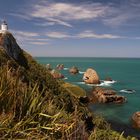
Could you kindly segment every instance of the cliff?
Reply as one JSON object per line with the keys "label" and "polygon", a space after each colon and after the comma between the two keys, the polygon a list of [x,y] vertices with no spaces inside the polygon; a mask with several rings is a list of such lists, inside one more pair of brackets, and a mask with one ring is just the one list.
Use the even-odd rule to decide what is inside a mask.
{"label": "cliff", "polygon": [[4,33],[0,33],[0,46],[1,50],[2,48],[6,51],[7,55],[15,60],[18,64],[23,66],[27,68],[28,68],[28,66],[26,58],[24,57],[22,49],[20,48],[12,34],[10,32],[6,32]]}

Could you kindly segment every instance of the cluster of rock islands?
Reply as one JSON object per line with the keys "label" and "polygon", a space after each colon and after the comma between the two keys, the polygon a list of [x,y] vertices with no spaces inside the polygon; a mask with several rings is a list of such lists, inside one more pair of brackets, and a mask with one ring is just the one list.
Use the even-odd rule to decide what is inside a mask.
{"label": "cluster of rock islands", "polygon": [[[100,87],[99,88],[98,86],[93,89],[91,101],[93,101],[94,103],[95,100],[100,103],[122,103],[126,102],[126,98],[123,96],[117,95],[117,92],[111,89],[108,89]],[[94,69],[90,68],[88,68],[84,74],[83,76],[83,80],[85,83],[86,84],[100,84],[100,79],[97,73]],[[56,67],[56,69],[52,69],[50,64],[46,64],[48,65],[46,66],[49,71],[50,69],[50,71],[54,78],[64,78],[64,74],[63,76],[58,70],[62,70],[64,69],[64,65],[62,64],[58,64]],[[69,69],[69,73],[74,74],[75,74],[79,73],[79,69],[76,67],[74,66]],[[109,80],[111,81],[111,79],[106,79]]]}
{"label": "cluster of rock islands", "polygon": [[[93,87],[94,87],[91,93],[90,97],[84,97],[80,98],[81,101],[85,103],[89,102],[96,103],[110,103],[121,104],[126,102],[127,100],[124,96],[118,95],[116,91],[108,88],[104,88],[100,86],[97,86],[98,85],[102,82],[101,81],[97,72],[92,68],[89,68],[84,72],[82,80],[86,83],[84,84],[93,84]],[[49,71],[50,69],[50,71],[54,78],[59,79],[64,78],[64,74],[63,76],[59,71],[64,69],[64,65],[62,64],[58,64],[55,69],[52,69],[50,64],[47,64],[46,66]],[[133,123],[133,127],[138,128],[140,128],[140,112],[137,112],[133,114],[132,119],[131,119]],[[69,73],[74,75],[79,73],[79,69],[75,66],[72,67],[68,69]],[[109,77],[104,80],[110,82],[113,80]],[[94,84],[96,85],[95,87]]]}

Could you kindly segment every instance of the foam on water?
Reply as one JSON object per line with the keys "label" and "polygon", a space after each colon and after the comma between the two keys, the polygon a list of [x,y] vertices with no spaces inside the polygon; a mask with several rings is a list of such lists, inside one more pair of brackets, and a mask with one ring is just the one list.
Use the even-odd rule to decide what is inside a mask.
{"label": "foam on water", "polygon": [[86,72],[80,71],[79,72],[80,74],[84,74]]}
{"label": "foam on water", "polygon": [[70,68],[64,68],[64,70],[68,70]]}
{"label": "foam on water", "polygon": [[85,84],[85,82],[75,82],[78,84]]}
{"label": "foam on water", "polygon": [[66,80],[69,78],[67,77],[65,77],[62,79]]}
{"label": "foam on water", "polygon": [[113,84],[117,82],[117,81],[114,80],[110,81],[103,80],[102,79],[103,83],[108,84]]}
{"label": "foam on water", "polygon": [[123,89],[118,92],[127,93],[135,93],[137,91],[133,90],[127,89]]}
{"label": "foam on water", "polygon": [[107,81],[101,80],[101,83],[99,84],[87,84],[84,82],[75,82],[78,84],[84,84],[90,86],[113,86],[111,85],[115,83],[118,82],[114,80],[110,81]]}

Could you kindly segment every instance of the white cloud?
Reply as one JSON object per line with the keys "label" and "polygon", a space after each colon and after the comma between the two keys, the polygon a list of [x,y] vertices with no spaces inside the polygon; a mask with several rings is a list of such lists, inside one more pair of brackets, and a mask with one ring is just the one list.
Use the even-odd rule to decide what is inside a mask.
{"label": "white cloud", "polygon": [[29,42],[29,44],[38,45],[48,45],[48,42],[39,42],[35,41],[33,42]]}
{"label": "white cloud", "polygon": [[46,22],[42,23],[35,23],[35,25],[42,26],[42,27],[51,26],[55,25],[55,22]]}
{"label": "white cloud", "polygon": [[109,7],[106,12],[107,13],[102,19],[102,21],[105,25],[114,27],[118,27],[124,25],[132,25],[136,23],[134,22],[140,22],[140,14],[137,13],[140,13],[140,5],[139,0],[128,0],[126,1],[121,1],[119,6],[116,6],[110,5],[110,9]]}
{"label": "white cloud", "polygon": [[65,3],[54,3],[48,4],[48,3],[45,5],[36,5],[34,6],[34,10],[32,11],[31,16],[36,17],[44,18],[48,19],[48,17],[53,18],[59,18],[65,20],[87,20],[96,18],[100,16],[104,15],[105,10],[109,7],[105,6],[100,5],[102,4],[82,4],[84,5]]}
{"label": "white cloud", "polygon": [[24,13],[8,13],[8,15],[9,15],[20,18],[26,20],[31,20],[31,17],[25,14],[25,10]]}
{"label": "white cloud", "polygon": [[135,20],[140,21],[140,14],[138,14],[140,11],[140,4],[139,0],[130,0],[120,1],[120,6],[115,3],[111,3],[105,2],[107,3],[91,2],[83,2],[85,3],[79,2],[77,5],[75,2],[71,3],[58,2],[54,2],[43,0],[31,5],[30,4],[30,9],[27,9],[23,11],[20,12],[23,14],[17,13],[10,13],[10,15],[19,17],[20,18],[28,20],[37,19],[42,19],[41,23],[40,24],[37,20],[35,24],[39,26],[45,26],[62,25],[68,27],[73,27],[72,23],[75,21],[79,21],[81,23],[79,24],[84,24],[83,20],[84,21],[90,22],[91,21],[97,20],[105,25],[110,26],[114,26],[112,27],[124,25],[129,23],[130,24]]}
{"label": "white cloud", "polygon": [[28,37],[26,38],[31,37],[35,37],[39,36],[39,34],[34,32],[30,32],[22,31],[16,31],[12,30],[12,32],[16,35],[24,37]]}
{"label": "white cloud", "polygon": [[15,30],[11,30],[12,34],[14,34],[15,37],[20,44],[27,44],[42,45],[47,45],[49,40],[47,37],[47,39],[45,38],[41,38],[41,35],[39,33],[31,32],[23,31]]}
{"label": "white cloud", "polygon": [[121,38],[125,38],[125,37],[109,34],[97,34],[92,31],[84,31],[78,34],[72,35],[62,32],[50,32],[46,33],[46,37],[47,36],[50,38],[65,39],[71,38],[76,39],[86,38],[95,39],[114,39]]}
{"label": "white cloud", "polygon": [[97,34],[91,31],[85,31],[83,32],[78,34],[77,37],[80,38],[91,38],[95,39],[93,38],[98,39],[112,39],[123,38],[123,37],[115,35],[109,34]]}
{"label": "white cloud", "polygon": [[47,36],[51,38],[63,39],[66,38],[71,38],[71,36],[63,32],[50,32],[46,33],[46,37]]}

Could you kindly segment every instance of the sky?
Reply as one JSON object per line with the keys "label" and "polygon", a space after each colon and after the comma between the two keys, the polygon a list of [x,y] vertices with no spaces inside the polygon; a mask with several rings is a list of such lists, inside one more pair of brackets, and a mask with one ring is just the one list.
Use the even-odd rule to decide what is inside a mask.
{"label": "sky", "polygon": [[8,24],[9,30],[14,36],[21,48],[25,50],[34,56],[63,57],[140,57],[140,0],[0,0],[0,20],[6,20]]}

